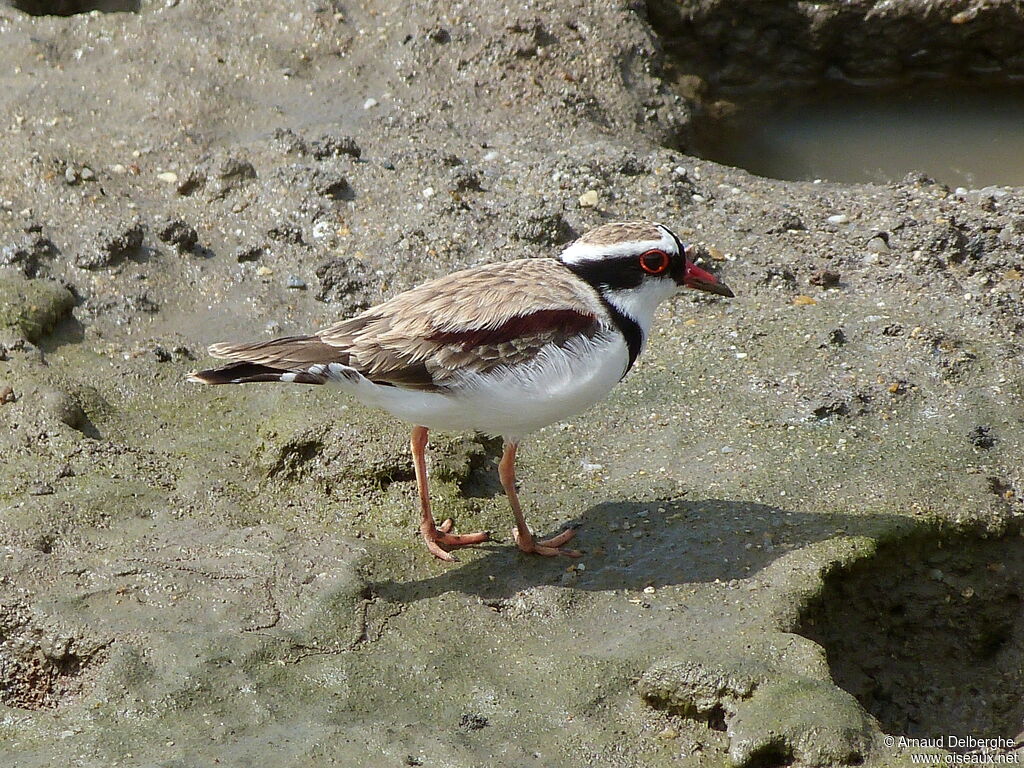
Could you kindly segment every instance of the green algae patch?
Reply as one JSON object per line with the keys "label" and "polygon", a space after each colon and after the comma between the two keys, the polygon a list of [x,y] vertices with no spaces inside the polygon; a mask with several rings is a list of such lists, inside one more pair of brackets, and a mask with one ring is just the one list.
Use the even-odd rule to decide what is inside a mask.
{"label": "green algae patch", "polygon": [[56,282],[40,279],[29,280],[15,275],[5,275],[0,278],[0,329],[13,331],[30,342],[35,342],[47,335],[71,310],[75,302],[71,292]]}

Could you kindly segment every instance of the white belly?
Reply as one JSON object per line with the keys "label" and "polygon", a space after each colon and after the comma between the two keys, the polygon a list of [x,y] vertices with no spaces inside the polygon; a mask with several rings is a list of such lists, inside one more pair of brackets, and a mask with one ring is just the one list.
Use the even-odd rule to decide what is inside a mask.
{"label": "white belly", "polygon": [[582,339],[563,348],[550,347],[529,363],[484,376],[469,375],[444,393],[405,390],[397,387],[376,385],[364,378],[339,382],[344,389],[368,406],[380,408],[409,423],[439,430],[475,431],[515,440],[535,430],[583,411],[602,399],[621,378],[628,362],[628,349],[620,334],[599,335],[592,340]]}

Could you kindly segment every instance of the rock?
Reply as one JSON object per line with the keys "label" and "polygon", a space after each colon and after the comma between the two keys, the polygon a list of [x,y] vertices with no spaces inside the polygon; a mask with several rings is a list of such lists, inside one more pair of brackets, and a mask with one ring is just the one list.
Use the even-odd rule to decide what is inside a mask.
{"label": "rock", "polygon": [[0,280],[0,328],[12,330],[29,342],[35,342],[47,335],[71,310],[76,301],[68,289],[53,281],[41,279],[28,279],[18,276],[2,276]]}
{"label": "rock", "polygon": [[730,759],[735,766],[788,765],[796,759],[800,765],[829,766],[860,764],[871,754],[878,731],[854,697],[832,684],[823,648],[806,638],[788,633],[772,633],[723,647],[697,643],[686,649],[682,659],[656,662],[642,676],[637,687],[642,698],[651,706],[702,723],[728,734]]}
{"label": "rock", "polygon": [[144,238],[144,227],[139,221],[121,222],[113,229],[100,229],[86,246],[73,257],[74,266],[88,270],[94,270],[113,265],[135,254],[141,249]]}
{"label": "rock", "polygon": [[197,182],[189,184],[183,192],[183,185],[179,185],[178,192],[183,195],[190,194],[195,188],[206,185],[208,189],[207,193],[211,199],[221,198],[257,177],[255,168],[250,161],[234,154],[219,152],[202,163],[193,173]]}
{"label": "rock", "polygon": [[216,168],[216,178],[225,183],[232,183],[256,178],[257,176],[254,166],[247,160],[231,155],[229,155],[222,160]]}
{"label": "rock", "polygon": [[207,179],[205,172],[198,168],[189,171],[179,183],[176,189],[176,193],[181,196],[189,196],[199,189],[205,186]]}
{"label": "rock", "polygon": [[489,722],[488,718],[482,715],[474,713],[463,713],[460,719],[459,727],[465,730],[472,731],[480,730],[488,726]]}
{"label": "rock", "polygon": [[175,246],[180,254],[191,250],[198,244],[198,236],[197,231],[180,219],[169,218],[164,220],[157,225],[156,233],[158,238],[165,243]]}
{"label": "rock", "polygon": [[282,223],[267,230],[267,236],[274,240],[295,245],[303,245],[304,241],[302,229],[299,225],[291,223]]}
{"label": "rock", "polygon": [[810,277],[808,281],[810,284],[826,288],[838,286],[841,278],[840,273],[827,269],[816,270]]}
{"label": "rock", "polygon": [[757,686],[766,680],[769,672],[760,660],[741,657],[711,660],[699,657],[682,661],[658,662],[644,673],[638,685],[639,694],[650,706],[704,722],[724,718],[725,714],[734,708],[735,703],[752,695]]}
{"label": "rock", "polygon": [[479,174],[474,171],[463,168],[459,168],[452,171],[450,179],[451,186],[454,192],[459,193],[471,191],[482,191],[482,186]]}
{"label": "rock", "polygon": [[274,147],[283,154],[295,154],[300,155],[305,154],[310,150],[303,138],[290,129],[284,128],[277,128],[272,135],[272,142]]}
{"label": "rock", "polygon": [[348,258],[338,258],[325,261],[318,266],[315,273],[320,282],[320,287],[315,297],[320,301],[340,304],[348,311],[360,310],[369,307],[372,302],[372,294],[368,288],[369,271],[359,260]]}
{"label": "rock", "polygon": [[890,251],[890,247],[887,241],[887,238],[882,235],[876,235],[869,239],[866,245],[867,250],[873,253],[880,254],[888,253]]}
{"label": "rock", "polygon": [[766,233],[771,234],[782,234],[788,232],[805,230],[806,227],[798,211],[789,207],[785,207],[776,213],[774,217],[775,221],[767,227]]}
{"label": "rock", "polygon": [[592,189],[585,192],[579,196],[578,201],[580,207],[588,208],[592,208],[597,206],[599,202],[599,193],[595,190]]}
{"label": "rock", "polygon": [[531,243],[553,246],[568,243],[578,235],[568,223],[560,210],[549,203],[540,202],[535,206],[526,208],[514,226],[512,235],[518,239]]}
{"label": "rock", "polygon": [[438,26],[427,32],[427,38],[433,42],[439,44],[446,44],[451,41],[451,37],[449,31],[442,27]]}
{"label": "rock", "polygon": [[317,193],[332,200],[349,200],[354,198],[354,193],[345,176],[338,172],[321,169],[317,169],[311,179],[312,186]]}
{"label": "rock", "polygon": [[241,247],[235,251],[235,258],[237,262],[241,263],[254,261],[260,258],[265,251],[264,247],[260,245],[251,245]]}
{"label": "rock", "polygon": [[732,763],[740,768],[748,766],[772,764],[788,765],[794,761],[807,766],[842,766],[863,764],[874,745],[875,733],[871,720],[852,695],[825,681],[798,678],[761,685],[747,701],[739,703],[726,731],[729,741],[729,756]]}
{"label": "rock", "polygon": [[53,242],[48,238],[36,232],[30,232],[20,241],[12,245],[4,246],[0,251],[0,266],[11,266],[16,268],[25,276],[31,278],[37,276],[45,263],[50,261],[58,254],[58,250]]}
{"label": "rock", "polygon": [[352,136],[333,134],[326,134],[313,142],[311,149],[313,156],[320,160],[345,156],[361,158],[362,150]]}
{"label": "rock", "polygon": [[968,437],[971,443],[976,447],[982,449],[989,449],[993,447],[997,441],[996,437],[992,435],[990,427],[983,425],[978,425],[969,432]]}
{"label": "rock", "polygon": [[771,265],[766,268],[763,275],[759,280],[760,284],[768,286],[781,284],[785,287],[790,288],[797,286],[797,279],[796,275],[790,268],[779,265]]}
{"label": "rock", "polygon": [[841,346],[847,343],[847,338],[842,327],[838,327],[833,329],[827,334],[826,343],[818,345],[820,349],[830,345],[835,346]]}

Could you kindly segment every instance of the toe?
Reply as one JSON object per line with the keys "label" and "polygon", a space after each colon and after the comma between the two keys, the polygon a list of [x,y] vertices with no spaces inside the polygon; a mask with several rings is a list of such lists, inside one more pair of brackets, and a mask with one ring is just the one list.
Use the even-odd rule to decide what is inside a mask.
{"label": "toe", "polygon": [[446,562],[459,562],[457,558],[442,548],[437,541],[431,540],[427,540],[426,542],[428,550],[437,558]]}
{"label": "toe", "polygon": [[539,545],[549,547],[559,547],[573,538],[576,534],[578,529],[576,527],[572,527],[549,539],[538,542]]}

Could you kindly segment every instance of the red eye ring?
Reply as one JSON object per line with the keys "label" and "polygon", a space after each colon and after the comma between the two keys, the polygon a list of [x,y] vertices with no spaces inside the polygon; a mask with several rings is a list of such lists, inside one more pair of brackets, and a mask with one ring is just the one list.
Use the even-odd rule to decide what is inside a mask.
{"label": "red eye ring", "polygon": [[642,253],[639,257],[639,267],[646,273],[652,275],[660,275],[666,272],[670,264],[670,258],[668,254],[663,251],[657,249],[653,249]]}

